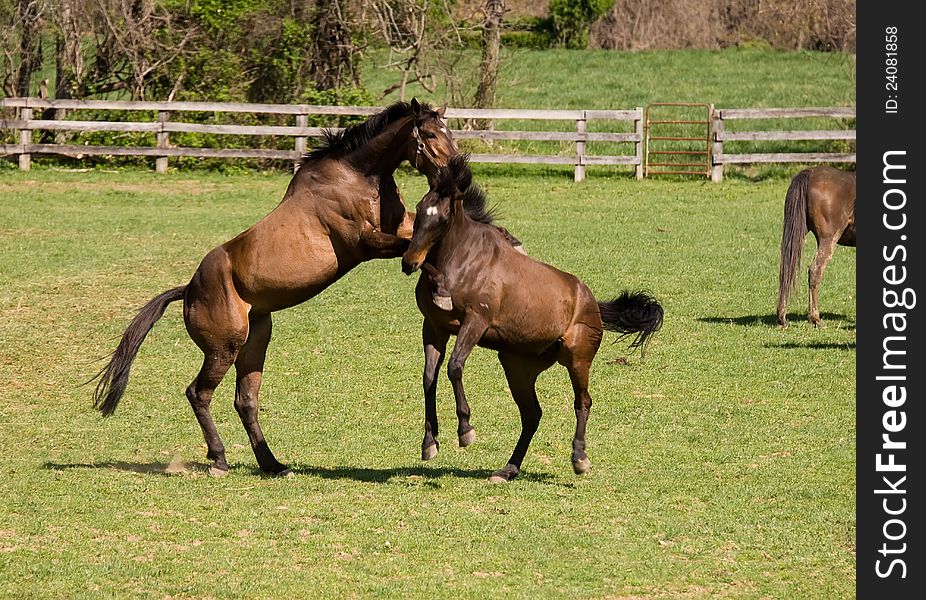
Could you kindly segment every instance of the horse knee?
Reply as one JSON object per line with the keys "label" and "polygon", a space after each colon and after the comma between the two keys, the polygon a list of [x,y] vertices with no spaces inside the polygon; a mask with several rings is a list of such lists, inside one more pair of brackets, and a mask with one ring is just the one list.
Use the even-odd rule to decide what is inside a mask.
{"label": "horse knee", "polygon": [[239,415],[247,414],[256,408],[256,398],[249,392],[239,392],[235,394],[234,402],[234,406]]}
{"label": "horse knee", "polygon": [[455,360],[451,360],[448,364],[447,372],[448,378],[452,381],[461,381],[463,374],[463,363]]}

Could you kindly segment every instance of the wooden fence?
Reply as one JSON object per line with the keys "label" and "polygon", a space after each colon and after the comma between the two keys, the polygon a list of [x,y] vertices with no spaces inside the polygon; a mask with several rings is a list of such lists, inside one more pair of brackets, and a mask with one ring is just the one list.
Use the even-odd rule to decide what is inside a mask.
{"label": "wooden fence", "polygon": [[[0,121],[0,129],[15,130],[19,144],[0,144],[0,155],[18,155],[21,169],[28,170],[32,154],[52,154],[77,157],[90,155],[141,156],[156,157],[156,171],[165,172],[169,157],[286,159],[297,163],[306,150],[308,137],[322,137],[325,128],[307,126],[309,115],[367,116],[380,111],[382,107],[253,104],[192,102],[154,102],[47,100],[31,98],[0,98],[0,108],[17,109],[19,118]],[[586,165],[631,165],[638,179],[642,177],[642,109],[622,110],[558,110],[450,109],[445,114],[450,119],[533,120],[567,122],[572,129],[565,131],[452,130],[457,139],[549,141],[575,143],[575,155],[471,154],[472,162],[557,164],[574,166],[576,181],[584,180]],[[176,132],[191,132],[216,135],[285,136],[295,138],[294,149],[234,149],[181,147],[171,144],[169,135]],[[156,146],[97,146],[33,143],[32,133],[36,130],[155,133]],[[221,125],[183,122],[174,119],[176,113],[204,112],[264,114],[295,116],[295,126]],[[36,111],[59,110],[83,110],[157,111],[158,117],[153,121],[125,121],[121,122],[37,119]],[[630,145],[626,155],[591,155],[586,150],[589,142],[606,142]],[[633,131],[625,133],[588,132],[588,124],[595,121],[630,122]]]}
{"label": "wooden fence", "polygon": [[848,153],[828,152],[797,152],[745,153],[729,154],[724,151],[724,142],[752,142],[808,140],[848,140],[855,141],[857,132],[853,129],[831,130],[802,130],[726,131],[725,122],[739,120],[761,120],[784,119],[798,120],[819,118],[842,119],[854,119],[856,115],[855,107],[841,107],[839,108],[782,108],[760,109],[715,109],[713,119],[711,180],[722,181],[724,165],[731,164],[775,163],[835,163],[839,162],[855,163],[856,157],[855,152]]}
{"label": "wooden fence", "polygon": [[[74,157],[93,156],[154,156],[157,172],[166,172],[170,157],[283,159],[298,162],[307,149],[308,138],[322,137],[326,128],[308,126],[310,115],[367,116],[380,111],[382,107],[257,104],[197,102],[151,102],[72,100],[48,100],[33,98],[0,98],[0,113],[15,111],[16,119],[0,119],[0,131],[12,131],[17,143],[0,144],[0,156],[18,156],[20,169],[29,170],[32,155],[48,154]],[[570,110],[460,109],[448,108],[446,115],[450,119],[509,120],[533,120],[560,123],[558,131],[516,131],[500,129],[480,130],[454,129],[452,134],[458,139],[558,142],[574,144],[575,154],[471,154],[472,162],[553,164],[573,166],[576,181],[584,180],[588,165],[624,165],[633,167],[636,178],[643,178],[644,114],[642,107],[626,110]],[[855,118],[855,108],[810,108],[806,109],[715,109],[712,118],[712,180],[721,181],[725,164],[773,162],[855,162],[855,154],[827,153],[778,153],[728,154],[724,152],[724,142],[807,140],[855,140],[855,130],[815,131],[726,131],[724,122],[739,119],[795,119],[808,117]],[[155,134],[155,146],[97,146],[60,143],[32,143],[35,130],[83,132],[130,132]],[[293,149],[247,148],[210,148],[178,146],[170,140],[170,133],[197,133],[213,135],[280,136],[294,138]],[[293,117],[295,125],[243,125],[190,123],[176,118],[186,112],[265,114]],[[92,110],[141,111],[157,112],[155,119],[131,121],[92,121],[35,118],[43,113],[52,114],[58,111]],[[627,152],[620,154],[591,154],[588,145],[598,143],[626,145]],[[623,123],[617,127],[632,130],[622,133],[590,131],[589,125]]]}

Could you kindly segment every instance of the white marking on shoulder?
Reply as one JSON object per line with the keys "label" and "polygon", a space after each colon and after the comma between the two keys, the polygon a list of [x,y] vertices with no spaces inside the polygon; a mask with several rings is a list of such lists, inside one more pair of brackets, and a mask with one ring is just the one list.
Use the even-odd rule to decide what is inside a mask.
{"label": "white marking on shoulder", "polygon": [[426,214],[431,216],[435,215],[439,212],[438,211],[437,207],[431,206],[433,207],[428,207],[426,211]]}

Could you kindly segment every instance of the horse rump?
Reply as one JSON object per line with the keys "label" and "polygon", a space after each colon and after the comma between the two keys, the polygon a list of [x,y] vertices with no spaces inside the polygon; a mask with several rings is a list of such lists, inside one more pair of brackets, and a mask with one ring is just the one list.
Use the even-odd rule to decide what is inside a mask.
{"label": "horse rump", "polygon": [[653,296],[644,291],[631,292],[626,291],[612,301],[598,301],[602,322],[605,329],[620,334],[618,341],[634,335],[630,348],[643,347],[649,338],[661,328],[664,315],[663,308]]}

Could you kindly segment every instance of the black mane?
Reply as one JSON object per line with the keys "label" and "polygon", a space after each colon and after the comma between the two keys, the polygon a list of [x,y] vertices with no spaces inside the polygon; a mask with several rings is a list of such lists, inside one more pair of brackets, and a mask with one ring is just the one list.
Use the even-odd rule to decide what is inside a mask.
{"label": "black mane", "polygon": [[[302,156],[302,163],[336,155],[341,156],[348,154],[368,143],[385,128],[392,123],[400,119],[414,114],[411,104],[406,102],[396,102],[363,122],[338,131],[330,129],[324,129],[324,141],[317,147]],[[421,103],[421,114],[425,115],[434,111],[429,104]]]}
{"label": "black mane", "polygon": [[496,207],[489,207],[486,195],[479,185],[473,181],[472,174],[468,165],[468,154],[458,154],[451,158],[447,166],[441,169],[435,189],[440,197],[462,198],[463,207],[467,215],[475,221],[487,224],[493,224],[496,213]]}

